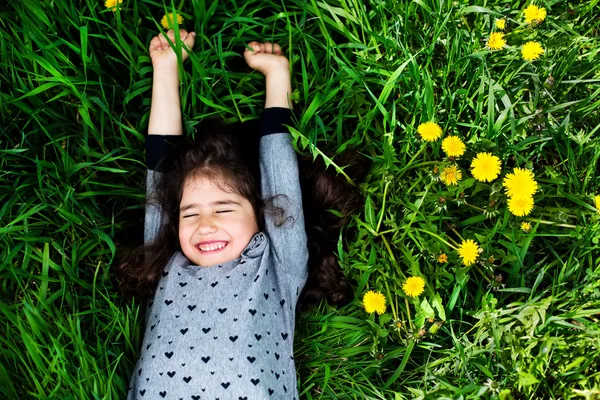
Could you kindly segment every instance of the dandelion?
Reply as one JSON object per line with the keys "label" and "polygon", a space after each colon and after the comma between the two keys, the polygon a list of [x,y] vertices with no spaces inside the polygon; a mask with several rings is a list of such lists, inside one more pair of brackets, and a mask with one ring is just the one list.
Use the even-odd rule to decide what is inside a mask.
{"label": "dandelion", "polygon": [[530,197],[537,191],[538,185],[534,178],[534,176],[532,172],[528,170],[520,168],[514,168],[512,173],[506,175],[503,181],[503,186],[505,187],[507,196],[518,199]]}
{"label": "dandelion", "polygon": [[447,186],[451,185],[455,185],[461,180],[462,176],[461,172],[456,165],[452,165],[448,167],[445,167],[440,175],[440,178]]}
{"label": "dandelion", "polygon": [[505,19],[495,19],[495,21],[494,23],[496,28],[500,30],[504,30],[505,29],[506,21]]}
{"label": "dandelion", "polygon": [[417,276],[415,277],[409,277],[403,285],[402,288],[405,294],[410,297],[416,297],[420,295],[424,292],[425,282],[423,278]]}
{"label": "dandelion", "polygon": [[446,254],[445,253],[441,253],[437,258],[438,263],[444,263],[448,262],[448,258]]}
{"label": "dandelion", "polygon": [[596,210],[597,208],[599,215],[600,213],[600,195],[596,195],[594,199],[595,205]]}
{"label": "dandelion", "polygon": [[381,315],[385,312],[386,308],[386,300],[384,295],[379,292],[375,292],[371,290],[371,291],[366,292],[363,298],[363,305],[366,312],[371,313],[376,312]]}
{"label": "dandelion", "polygon": [[499,32],[494,32],[492,33],[491,33],[486,45],[490,50],[499,50],[503,48],[506,44],[506,42],[504,39],[504,34]]}
{"label": "dandelion", "polygon": [[525,232],[529,232],[531,229],[531,224],[528,222],[525,221],[521,223],[521,230],[523,230]]}
{"label": "dandelion", "polygon": [[540,23],[545,19],[546,15],[546,10],[545,8],[541,8],[534,5],[530,5],[524,10],[524,14],[526,22],[530,24],[534,23]]}
{"label": "dandelion", "polygon": [[479,253],[479,248],[476,242],[470,239],[462,242],[458,249],[459,256],[462,258],[462,263],[467,266],[468,266],[474,263]]}
{"label": "dandelion", "polygon": [[437,140],[442,134],[442,130],[440,126],[433,122],[427,122],[419,125],[417,131],[421,136],[423,140],[430,142]]}
{"label": "dandelion", "polygon": [[463,155],[465,151],[466,146],[460,138],[456,136],[449,136],[442,140],[442,149],[446,154],[447,156],[451,157],[455,157]]}
{"label": "dandelion", "polygon": [[529,61],[537,59],[544,53],[544,50],[539,42],[531,41],[523,45],[521,52],[524,59]]}
{"label": "dandelion", "polygon": [[118,8],[117,6],[121,4],[123,0],[106,0],[105,2],[105,6],[108,10],[109,7],[111,10],[111,11],[116,12],[117,8]]}
{"label": "dandelion", "polygon": [[[161,20],[161,25],[166,29],[174,29],[175,26],[174,21],[173,13],[167,13]],[[177,13],[175,13],[177,21],[178,24],[182,24],[183,20],[183,17]]]}
{"label": "dandelion", "polygon": [[513,198],[512,197],[508,199],[508,206],[509,210],[513,215],[518,216],[524,216],[529,214],[533,208],[534,200],[533,202],[533,197]]}
{"label": "dandelion", "polygon": [[472,160],[471,167],[471,172],[474,178],[479,181],[484,182],[490,182],[498,177],[500,172],[501,164],[500,159],[496,156],[486,152],[482,152],[477,154],[475,158]]}

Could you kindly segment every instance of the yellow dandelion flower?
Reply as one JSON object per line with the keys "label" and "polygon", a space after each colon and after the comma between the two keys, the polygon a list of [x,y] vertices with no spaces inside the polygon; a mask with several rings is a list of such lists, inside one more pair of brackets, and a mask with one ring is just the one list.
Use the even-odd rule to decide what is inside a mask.
{"label": "yellow dandelion flower", "polygon": [[512,197],[508,199],[508,206],[509,210],[513,215],[518,216],[523,216],[527,215],[532,211],[534,202],[533,197],[513,198]]}
{"label": "yellow dandelion flower", "polygon": [[427,122],[419,125],[417,131],[421,136],[423,140],[430,142],[437,140],[442,134],[442,128],[437,124],[433,122]]}
{"label": "yellow dandelion flower", "polygon": [[530,223],[525,221],[521,223],[521,229],[525,232],[529,232],[531,229],[531,225]]}
{"label": "yellow dandelion flower", "polygon": [[[167,13],[161,20],[161,25],[166,29],[174,29],[175,27],[173,13]],[[183,20],[183,18],[180,14],[176,13],[175,12],[177,21],[178,24],[182,24]]]}
{"label": "yellow dandelion flower", "polygon": [[500,30],[504,30],[505,29],[506,21],[505,19],[495,19],[495,21],[494,23],[496,28]]}
{"label": "yellow dandelion flower", "polygon": [[472,160],[471,167],[471,172],[474,178],[479,181],[484,182],[490,182],[498,177],[501,167],[501,163],[500,159],[496,156],[486,152],[482,152],[477,154],[475,158]]}
{"label": "yellow dandelion flower", "polygon": [[523,45],[521,52],[524,59],[529,61],[537,59],[544,53],[544,50],[539,42],[531,41]]}
{"label": "yellow dandelion flower", "polygon": [[474,263],[479,254],[479,248],[476,242],[470,239],[462,242],[458,249],[459,256],[462,258],[462,263],[467,266],[468,266]]}
{"label": "yellow dandelion flower", "polygon": [[499,32],[494,32],[492,33],[491,33],[489,38],[486,43],[486,46],[491,50],[499,50],[503,48],[506,44],[506,42],[504,39],[504,34]]}
{"label": "yellow dandelion flower", "polygon": [[381,315],[385,312],[386,308],[386,301],[385,297],[382,293],[369,290],[371,291],[366,292],[363,298],[363,305],[366,312],[371,313],[376,312]]}
{"label": "yellow dandelion flower", "polygon": [[600,213],[600,195],[596,195],[594,199],[595,205],[596,210],[597,208],[599,215]]}
{"label": "yellow dandelion flower", "polygon": [[546,9],[538,7],[534,5],[530,5],[524,10],[524,14],[526,22],[530,24],[534,23],[541,23],[546,17]]}
{"label": "yellow dandelion flower", "polygon": [[442,149],[446,154],[447,156],[451,157],[455,157],[463,155],[465,151],[466,146],[460,138],[456,136],[449,136],[442,140]]}
{"label": "yellow dandelion flower", "polygon": [[448,258],[446,254],[444,252],[437,257],[437,261],[440,263],[446,263],[448,260]]}
{"label": "yellow dandelion flower", "polygon": [[445,167],[440,175],[440,179],[448,186],[451,185],[455,185],[461,180],[462,176],[462,172],[458,169],[456,165],[451,165],[450,167]]}
{"label": "yellow dandelion flower", "polygon": [[409,277],[403,285],[402,288],[405,294],[410,297],[416,297],[420,295],[424,292],[425,282],[423,278],[416,276],[412,277]]}
{"label": "yellow dandelion flower", "polygon": [[507,174],[502,182],[506,190],[506,195],[511,198],[520,199],[531,197],[538,190],[538,185],[534,178],[534,176],[532,172],[528,170],[520,168],[514,168],[512,173]]}
{"label": "yellow dandelion flower", "polygon": [[122,3],[123,0],[106,0],[105,2],[105,6],[107,9],[109,8],[113,9],[110,11],[116,12],[117,8],[118,8],[117,6]]}

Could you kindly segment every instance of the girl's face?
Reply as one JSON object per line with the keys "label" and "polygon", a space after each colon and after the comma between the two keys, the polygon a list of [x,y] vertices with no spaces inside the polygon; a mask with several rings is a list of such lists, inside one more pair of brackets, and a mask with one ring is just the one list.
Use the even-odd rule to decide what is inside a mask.
{"label": "girl's face", "polygon": [[179,239],[182,250],[186,257],[196,265],[201,266],[212,266],[238,258],[254,234],[259,231],[252,205],[246,198],[238,194],[224,191],[204,177],[191,177],[186,180],[180,205],[179,226]]}

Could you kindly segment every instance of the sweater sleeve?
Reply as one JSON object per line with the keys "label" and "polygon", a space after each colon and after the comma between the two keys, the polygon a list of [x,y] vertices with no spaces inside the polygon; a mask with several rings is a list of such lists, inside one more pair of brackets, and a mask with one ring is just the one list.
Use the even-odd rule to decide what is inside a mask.
{"label": "sweater sleeve", "polygon": [[156,237],[161,227],[163,214],[161,209],[156,202],[155,195],[156,185],[163,176],[166,171],[160,162],[183,140],[183,136],[177,135],[148,135],[146,142],[146,162],[147,166],[146,189],[146,202],[144,232],[144,244],[150,244]]}
{"label": "sweater sleeve", "polygon": [[[288,129],[283,125],[291,125],[291,110],[284,108],[275,107],[264,110],[260,138],[260,169],[262,198],[267,199],[276,195],[273,204],[284,209],[283,219],[265,212],[265,230],[269,237],[274,254],[281,268],[286,272],[305,279],[308,274],[308,251],[302,202],[297,155],[291,143],[291,136]],[[284,222],[280,227],[276,226],[277,219]]]}

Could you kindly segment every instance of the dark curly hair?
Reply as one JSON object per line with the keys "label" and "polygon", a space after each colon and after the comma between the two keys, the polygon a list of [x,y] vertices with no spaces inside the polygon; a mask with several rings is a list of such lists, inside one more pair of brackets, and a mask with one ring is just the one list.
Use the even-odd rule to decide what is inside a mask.
{"label": "dark curly hair", "polygon": [[[117,266],[116,275],[121,295],[128,300],[134,297],[147,301],[154,295],[161,271],[175,252],[181,250],[178,237],[179,206],[186,178],[197,174],[226,185],[228,189],[248,199],[254,210],[259,230],[264,231],[264,215],[283,216],[283,210],[273,205],[273,198],[265,199],[260,198],[260,179],[258,157],[259,140],[248,132],[258,130],[257,121],[230,126],[214,121],[204,122],[205,128],[197,141],[184,141],[159,164],[160,170],[167,171],[164,179],[156,181],[156,192],[147,201],[147,205],[156,204],[162,208],[163,218],[161,227],[154,241],[130,250],[123,250]],[[335,253],[341,229],[347,223],[351,213],[361,206],[362,200],[358,187],[350,184],[332,168],[325,168],[324,162],[319,158],[314,161],[309,157],[298,156],[305,222],[309,252],[309,276],[298,302],[298,309],[305,310],[325,299],[331,304],[344,305],[353,300],[354,292],[351,284],[342,272]],[[362,181],[367,173],[366,158],[351,150],[346,150],[343,154],[336,156],[336,163],[349,166],[344,171],[356,182]],[[341,213],[341,218],[332,213],[331,209]]]}

